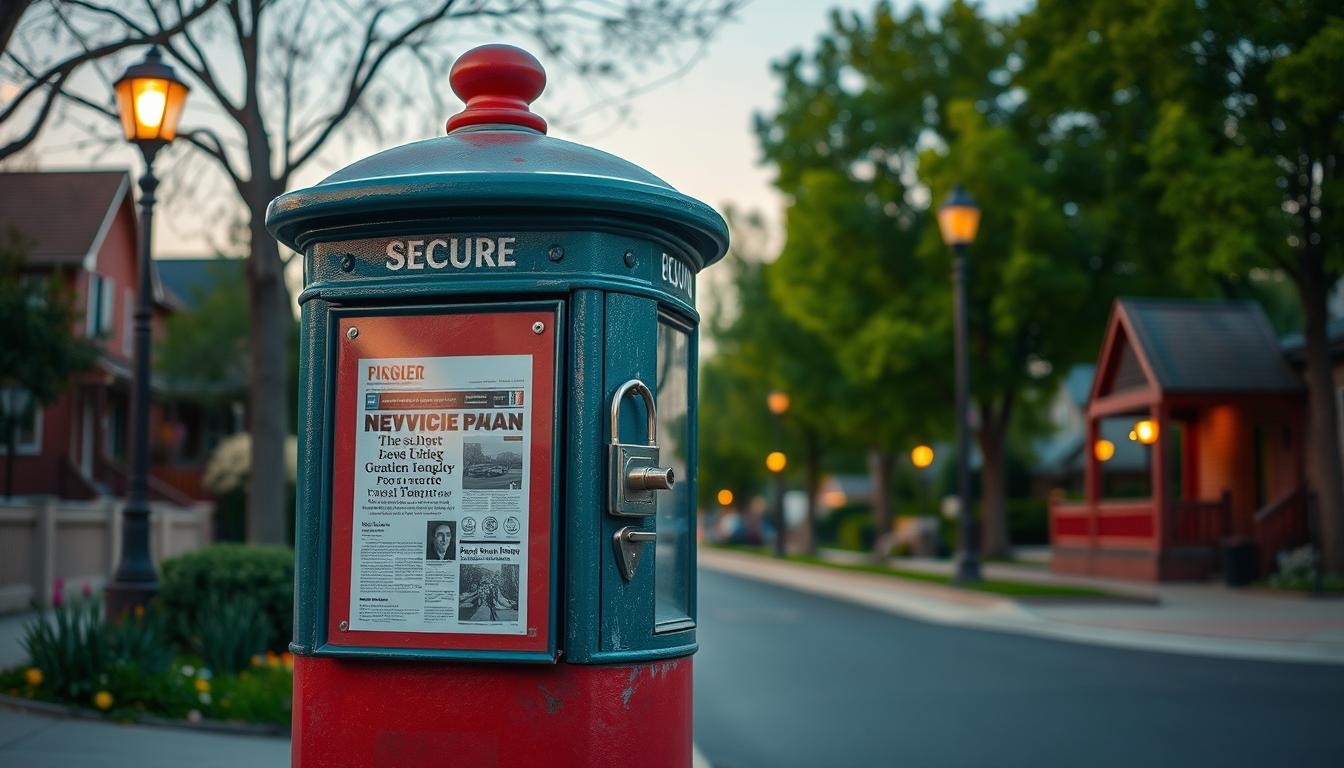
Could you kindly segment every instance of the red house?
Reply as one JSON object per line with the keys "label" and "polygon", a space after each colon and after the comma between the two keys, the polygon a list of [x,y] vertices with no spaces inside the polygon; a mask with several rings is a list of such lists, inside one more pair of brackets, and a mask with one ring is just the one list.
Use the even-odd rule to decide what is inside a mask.
{"label": "red house", "polygon": [[[132,317],[137,295],[138,221],[132,200],[130,178],[124,170],[64,172],[0,173],[0,228],[14,227],[32,244],[24,272],[38,278],[56,275],[71,291],[83,315],[72,332],[98,340],[100,353],[95,368],[74,380],[56,402],[39,409],[20,427],[15,454],[14,491],[16,495],[46,494],[74,500],[125,494],[132,355]],[[153,333],[161,336],[171,306],[154,272]],[[163,406],[156,393],[151,415],[151,442],[174,439],[174,427],[163,420]],[[162,480],[150,478],[153,499],[188,504],[193,500]]]}
{"label": "red house", "polygon": [[[1085,499],[1067,502],[1057,494],[1049,504],[1053,571],[1142,580],[1202,579],[1224,568],[1225,545],[1238,541],[1255,543],[1261,573],[1268,572],[1276,552],[1308,542],[1303,446],[1307,403],[1302,382],[1286,362],[1275,334],[1255,302],[1127,299],[1115,302],[1087,405]],[[1115,449],[1102,435],[1118,433],[1144,445],[1148,469],[1146,480],[1121,482],[1107,476],[1106,463]]]}

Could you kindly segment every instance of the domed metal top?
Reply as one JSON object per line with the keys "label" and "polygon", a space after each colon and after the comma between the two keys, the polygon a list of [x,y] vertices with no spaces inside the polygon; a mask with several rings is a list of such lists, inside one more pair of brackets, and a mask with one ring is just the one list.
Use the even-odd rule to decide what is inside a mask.
{"label": "domed metal top", "polygon": [[727,225],[714,209],[675,190],[665,181],[634,164],[599,150],[544,135],[546,122],[527,108],[545,86],[545,73],[532,55],[511,46],[493,45],[475,49],[460,56],[450,76],[455,91],[466,101],[466,108],[448,121],[448,135],[388,149],[343,168],[312,187],[289,192],[273,200],[267,212],[267,227],[283,244],[300,251],[316,240],[332,239],[333,228],[462,216],[570,216],[616,218],[650,226],[688,245],[699,269],[721,258],[727,248]]}

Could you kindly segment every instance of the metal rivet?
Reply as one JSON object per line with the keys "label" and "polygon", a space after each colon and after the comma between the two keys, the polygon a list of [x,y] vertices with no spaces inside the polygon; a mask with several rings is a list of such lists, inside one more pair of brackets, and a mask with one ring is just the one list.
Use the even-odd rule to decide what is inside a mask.
{"label": "metal rivet", "polygon": [[542,321],[538,321],[533,323],[532,328],[533,333],[538,335],[543,333],[545,329],[545,325]]}
{"label": "metal rivet", "polygon": [[633,250],[626,250],[624,253],[624,262],[626,266],[632,268],[636,266],[637,260]]}
{"label": "metal rivet", "polygon": [[349,622],[345,620],[342,620],[339,625],[339,629],[342,631],[348,631],[349,627]]}
{"label": "metal rivet", "polygon": [[564,248],[558,245],[552,245],[549,249],[547,254],[550,261],[557,262],[563,259],[565,254]]}
{"label": "metal rivet", "polygon": [[357,338],[359,334],[359,331],[357,327],[352,326],[347,330],[347,334],[348,339],[353,340]]}
{"label": "metal rivet", "polygon": [[345,272],[350,272],[353,270],[355,263],[355,258],[353,254],[347,253],[341,255],[340,269]]}

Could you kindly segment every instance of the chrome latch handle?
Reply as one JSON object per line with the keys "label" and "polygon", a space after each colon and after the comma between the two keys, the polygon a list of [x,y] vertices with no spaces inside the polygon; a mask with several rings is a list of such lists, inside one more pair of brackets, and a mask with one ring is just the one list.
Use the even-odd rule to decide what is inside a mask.
{"label": "chrome latch handle", "polygon": [[613,545],[618,566],[625,581],[631,581],[644,552],[643,544],[654,542],[657,537],[656,532],[637,530],[627,525],[618,530],[613,537]]}

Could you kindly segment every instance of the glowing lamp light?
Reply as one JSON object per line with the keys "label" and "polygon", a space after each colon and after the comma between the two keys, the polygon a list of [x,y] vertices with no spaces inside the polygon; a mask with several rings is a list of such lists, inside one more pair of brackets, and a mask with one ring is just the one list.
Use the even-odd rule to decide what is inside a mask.
{"label": "glowing lamp light", "polygon": [[732,504],[734,496],[730,489],[725,488],[718,491],[716,499],[719,505],[726,507]]}
{"label": "glowing lamp light", "polygon": [[114,85],[123,130],[126,140],[134,142],[170,142],[176,137],[178,124],[189,88],[176,75],[172,68],[163,63],[162,56],[157,48],[151,48],[143,62],[130,67]]}
{"label": "glowing lamp light", "polygon": [[773,451],[766,456],[766,466],[769,471],[776,473],[783,471],[787,464],[787,457],[782,451]]}
{"label": "glowing lamp light", "polygon": [[823,494],[822,499],[823,503],[830,509],[835,509],[844,506],[848,500],[843,490],[829,490]]}
{"label": "glowing lamp light", "polygon": [[1133,438],[1145,445],[1152,445],[1158,440],[1159,434],[1159,428],[1155,421],[1148,419],[1138,421],[1135,425],[1132,432]]}
{"label": "glowing lamp light", "polygon": [[770,392],[767,397],[767,406],[770,412],[775,415],[781,415],[788,411],[790,404],[790,399],[787,393],[776,390]]}
{"label": "glowing lamp light", "polygon": [[980,220],[980,211],[973,200],[961,185],[957,185],[938,210],[937,216],[944,243],[950,246],[967,245],[975,241]]}
{"label": "glowing lamp light", "polygon": [[1113,442],[1105,439],[1099,439],[1094,444],[1093,450],[1095,458],[1102,462],[1108,461],[1114,456],[1116,448]]}
{"label": "glowing lamp light", "polygon": [[912,463],[916,468],[923,469],[931,465],[934,459],[935,454],[932,448],[924,444],[919,444],[911,451],[911,459]]}

